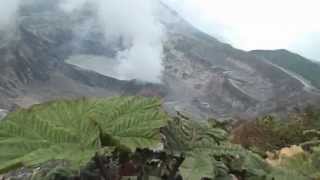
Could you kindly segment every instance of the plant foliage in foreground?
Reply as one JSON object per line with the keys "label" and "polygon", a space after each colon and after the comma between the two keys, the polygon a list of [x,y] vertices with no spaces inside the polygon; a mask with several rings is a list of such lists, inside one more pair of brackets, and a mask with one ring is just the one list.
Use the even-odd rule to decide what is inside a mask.
{"label": "plant foliage in foreground", "polygon": [[83,99],[77,100],[67,100],[50,102],[46,104],[37,105],[29,109],[23,109],[13,113],[6,117],[0,125],[0,173],[23,166],[31,166],[46,162],[50,160],[68,160],[74,168],[78,168],[87,164],[90,159],[100,150],[106,147],[121,147],[131,151],[138,147],[145,148],[152,148],[160,144],[160,128],[166,125],[168,118],[162,109],[159,100],[139,97],[119,97],[110,99],[94,100]]}
{"label": "plant foliage in foreground", "polygon": [[[305,134],[306,140],[293,141],[300,143],[300,153],[292,155],[291,150],[273,153],[273,157],[266,160],[257,154],[238,145],[230,143],[230,135],[220,123],[212,122],[195,121],[180,113],[172,119],[163,111],[159,100],[139,97],[118,97],[109,99],[88,99],[56,101],[34,106],[29,109],[22,109],[8,115],[0,125],[0,173],[9,171],[24,166],[24,167],[61,161],[66,162],[67,166],[48,167],[46,171],[35,173],[32,180],[41,179],[59,180],[59,178],[71,180],[78,179],[103,179],[118,180],[130,176],[142,179],[180,180],[200,180],[204,179],[213,180],[304,180],[319,179],[320,157],[318,124],[309,122],[316,122],[318,120],[306,121],[311,118],[306,117],[303,122],[314,129],[300,132]],[[160,144],[164,145],[163,151],[154,151]],[[256,145],[248,143],[249,147]],[[317,113],[311,117],[318,117]],[[305,146],[309,150],[302,150]],[[282,154],[289,154],[289,156],[282,156]]]}
{"label": "plant foliage in foreground", "polygon": [[240,146],[231,144],[228,141],[228,134],[225,130],[215,127],[215,125],[210,123],[200,123],[189,119],[182,115],[171,121],[167,127],[163,129],[163,132],[166,136],[167,140],[166,149],[175,152],[182,152],[186,155],[186,159],[181,168],[181,172],[184,180],[199,180],[204,177],[211,179],[225,179],[240,178],[245,179],[252,178],[261,179],[266,178],[269,168],[269,167],[261,157],[246,150]]}

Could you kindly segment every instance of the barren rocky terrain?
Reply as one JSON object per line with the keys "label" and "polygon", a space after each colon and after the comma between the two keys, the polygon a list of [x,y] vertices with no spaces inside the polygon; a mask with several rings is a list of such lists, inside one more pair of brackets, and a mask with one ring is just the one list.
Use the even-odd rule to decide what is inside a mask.
{"label": "barren rocky terrain", "polygon": [[[116,64],[115,55],[121,44],[110,43],[104,37],[98,25],[94,23],[95,14],[88,9],[68,14],[51,4],[44,4],[40,11],[35,11],[37,5],[31,5],[21,8],[17,26],[12,30],[0,33],[0,108],[12,110],[18,106],[27,107],[33,104],[57,98],[68,98],[88,96],[97,97],[128,94],[147,95],[154,95],[163,97],[166,105],[172,111],[179,111],[190,112],[201,117],[212,117],[227,118],[233,116],[254,116],[272,112],[284,112],[295,107],[317,102],[319,98],[319,94],[309,91],[310,87],[302,77],[294,76],[290,71],[274,65],[253,53],[236,49],[196,29],[173,11],[164,6],[159,11],[158,17],[165,28],[167,37],[163,47],[164,48],[162,84],[155,84],[131,80],[118,80],[113,71],[113,65]],[[87,20],[93,24],[85,37],[78,38],[82,26]],[[315,91],[319,91],[313,87]]]}

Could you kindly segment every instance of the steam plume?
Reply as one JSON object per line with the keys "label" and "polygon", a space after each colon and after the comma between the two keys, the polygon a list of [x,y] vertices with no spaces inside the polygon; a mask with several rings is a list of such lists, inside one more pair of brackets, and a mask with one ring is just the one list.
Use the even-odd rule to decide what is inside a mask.
{"label": "steam plume", "polygon": [[150,0],[94,0],[90,1],[82,0],[67,0],[62,6],[64,10],[71,11],[80,7],[86,2],[94,3],[98,8],[98,16],[104,30],[107,41],[112,42],[116,42],[120,40],[125,47],[125,50],[119,51],[117,57],[119,64],[116,68],[119,79],[136,79],[144,81],[153,82],[157,83],[161,81],[162,66],[163,40],[165,37],[163,29],[161,25],[154,14],[158,5],[158,1]]}

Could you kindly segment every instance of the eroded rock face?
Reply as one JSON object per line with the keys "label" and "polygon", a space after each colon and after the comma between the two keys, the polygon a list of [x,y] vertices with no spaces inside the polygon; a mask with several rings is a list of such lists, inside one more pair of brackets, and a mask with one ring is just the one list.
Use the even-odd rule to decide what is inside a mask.
{"label": "eroded rock face", "polygon": [[222,43],[215,39],[197,30],[182,19],[175,16],[174,12],[167,11],[165,18],[161,21],[168,27],[168,40],[165,45],[165,49],[166,55],[164,59],[165,71],[163,75],[164,82],[169,88],[170,92],[168,98],[169,104],[173,107],[182,110],[190,111],[205,116],[209,115],[220,117],[225,117],[237,115],[249,116],[253,116],[275,111],[285,111],[293,106],[300,105],[299,103],[303,101],[309,103],[314,96],[304,90],[304,85],[294,77],[282,70],[252,54],[234,48],[227,44]]}
{"label": "eroded rock face", "polygon": [[81,69],[65,63],[64,60],[78,49],[75,46],[75,41],[73,40],[75,27],[81,23],[81,21],[73,18],[60,10],[53,5],[38,11],[36,4],[21,7],[22,9],[18,18],[16,28],[12,31],[1,32],[1,36],[10,38],[2,38],[4,43],[1,40],[0,53],[0,108],[4,108],[9,109],[16,106],[20,106],[24,107],[33,104],[53,99],[66,97],[70,98],[86,96],[108,96],[121,94],[126,82],[120,81],[116,79],[101,75],[97,73]]}
{"label": "eroded rock face", "polygon": [[[173,111],[184,111],[202,117],[226,117],[238,115],[253,116],[276,111],[285,111],[295,106],[313,102],[319,97],[305,91],[302,83],[285,72],[269,63],[250,53],[236,49],[229,45],[220,42],[214,38],[199,31],[185,21],[176,13],[164,6],[159,9],[159,18],[167,33],[167,39],[164,44],[163,73],[162,84],[158,85],[147,83],[141,83],[137,81],[121,81],[105,75],[113,73],[100,73],[101,69],[95,71],[94,66],[88,66],[94,68],[82,69],[87,66],[84,63],[81,67],[65,63],[66,58],[82,55],[106,57],[106,61],[112,59],[112,63],[105,63],[111,66],[105,69],[112,69],[117,51],[122,48],[120,43],[109,42],[105,39],[101,28],[97,23],[95,14],[89,9],[68,14],[60,10],[50,1],[40,1],[43,8],[38,8],[39,4],[30,4],[21,9],[20,15],[17,20],[18,24],[15,30],[0,34],[0,108],[10,109],[14,106],[28,106],[32,104],[63,97],[74,98],[72,97],[92,96],[96,97],[129,94],[134,94],[151,96],[155,95],[163,97],[167,108]],[[82,28],[85,23],[90,23],[89,29]],[[79,32],[87,31],[85,36]]]}

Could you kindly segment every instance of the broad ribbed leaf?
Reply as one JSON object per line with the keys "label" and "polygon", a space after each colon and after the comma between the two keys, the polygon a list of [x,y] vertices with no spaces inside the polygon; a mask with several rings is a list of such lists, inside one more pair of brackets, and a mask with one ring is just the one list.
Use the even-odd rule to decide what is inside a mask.
{"label": "broad ribbed leaf", "polygon": [[161,143],[160,134],[160,128],[166,126],[168,118],[167,114],[161,109],[161,104],[159,100],[154,98],[154,99],[138,97],[121,97],[119,98],[114,98],[104,101],[99,102],[97,109],[98,110],[97,117],[99,125],[104,133],[107,134],[119,142],[123,145],[130,148],[131,150],[135,150],[137,148],[155,148]]}
{"label": "broad ribbed leaf", "polygon": [[207,151],[196,151],[188,153],[187,152],[187,157],[183,164],[182,165],[180,170],[184,180],[199,180],[205,177],[210,178],[214,177],[214,166],[213,161],[210,157],[210,153]]}
{"label": "broad ribbed leaf", "polygon": [[164,135],[166,136],[166,148],[171,151],[176,152],[185,152],[192,151],[196,149],[209,149],[214,146],[222,142],[226,141],[227,137],[227,133],[223,130],[218,128],[211,127],[208,123],[202,122],[198,122],[181,118],[177,118],[174,120],[169,122],[169,126],[162,130]]}
{"label": "broad ribbed leaf", "polygon": [[181,174],[183,177],[183,179],[190,180],[199,180],[206,177],[211,178],[215,177],[215,171],[216,167],[214,163],[214,159],[212,157],[212,153],[213,149],[223,147],[217,145],[223,142],[227,139],[227,134],[224,130],[217,128],[211,127],[209,123],[203,122],[198,122],[190,120],[183,116],[175,118],[173,121],[170,121],[168,126],[162,130],[166,138],[166,148],[170,151],[176,153],[185,153],[187,158],[183,163],[181,167]]}
{"label": "broad ribbed leaf", "polygon": [[138,147],[143,148],[154,147],[160,143],[160,128],[166,125],[167,115],[161,110],[161,106],[159,100],[139,97],[118,97],[116,98],[108,99],[90,100],[86,99],[66,101],[56,101],[34,106],[30,109],[17,111],[8,115],[0,125],[0,172],[5,171],[22,166],[29,166],[38,164],[53,160],[67,160],[76,168],[86,164],[93,156],[97,152],[107,147],[102,147],[102,137],[109,137],[110,143],[103,146],[119,146],[129,148],[133,150]]}
{"label": "broad ribbed leaf", "polygon": [[11,113],[0,125],[0,171],[12,166],[27,166],[42,163],[51,160],[70,160],[72,164],[76,167],[80,166],[87,162],[92,156],[97,148],[99,148],[99,132],[96,125],[89,120],[93,112],[94,103],[86,100],[77,100],[75,101],[61,101],[53,102],[41,105],[37,105],[27,110],[20,110],[14,113]]}

